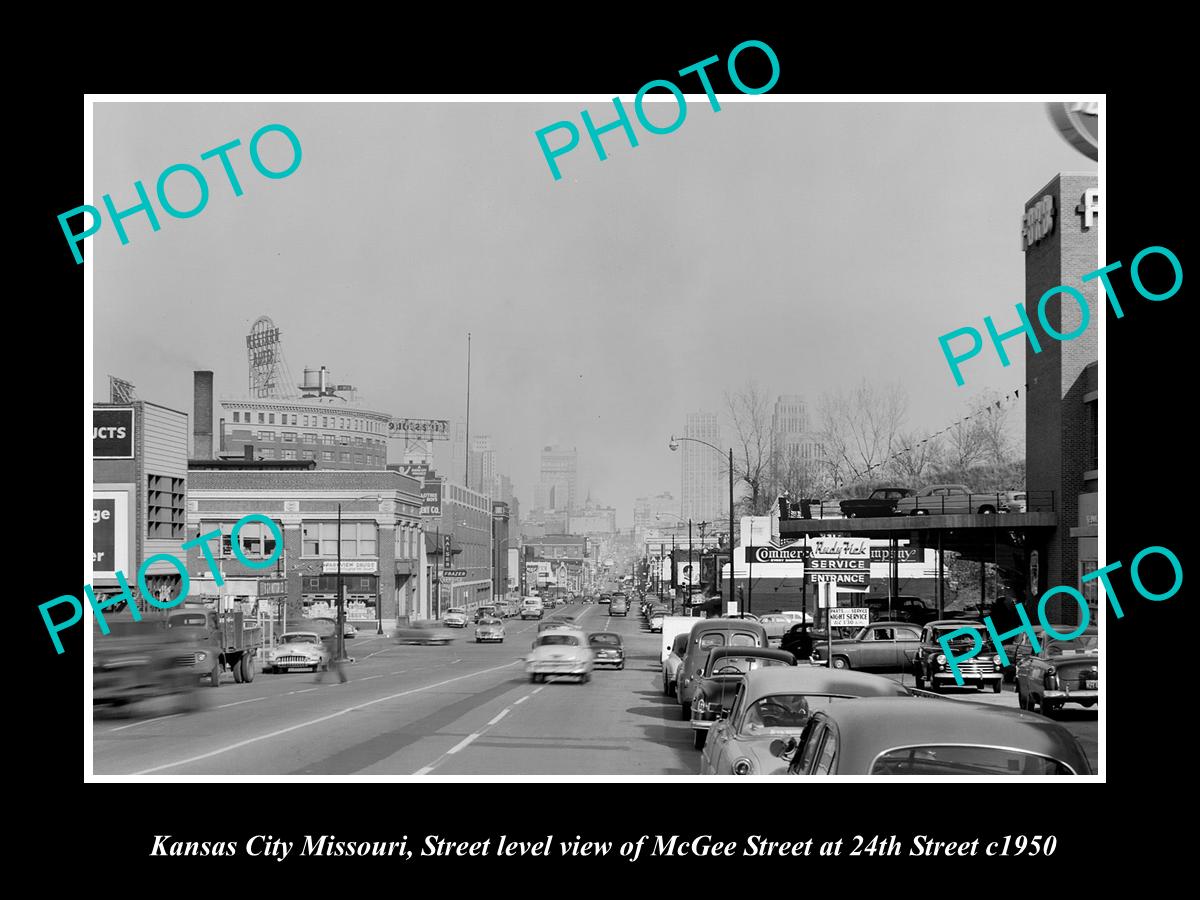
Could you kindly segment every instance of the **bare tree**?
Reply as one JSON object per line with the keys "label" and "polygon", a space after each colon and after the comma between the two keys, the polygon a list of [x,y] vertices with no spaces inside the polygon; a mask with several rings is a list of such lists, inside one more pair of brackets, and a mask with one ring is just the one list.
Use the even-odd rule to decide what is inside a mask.
{"label": "bare tree", "polygon": [[776,479],[772,492],[777,496],[786,493],[794,498],[820,498],[828,492],[829,480],[825,466],[820,459],[803,456],[799,447],[791,446],[777,450]]}
{"label": "bare tree", "polygon": [[828,471],[836,486],[878,478],[882,473],[882,468],[897,447],[897,438],[907,412],[907,398],[902,386],[895,384],[878,389],[864,381],[849,391],[841,389],[823,395],[819,409],[819,418]]}
{"label": "bare tree", "polygon": [[734,478],[746,486],[748,493],[741,501],[747,515],[765,515],[776,497],[772,492],[773,452],[774,443],[772,433],[771,412],[766,393],[752,380],[733,394],[726,394],[726,405],[732,422],[734,435]]}
{"label": "bare tree", "polygon": [[917,487],[928,481],[929,477],[940,465],[942,454],[941,441],[936,437],[920,437],[918,432],[907,431],[897,435],[898,451],[886,468],[901,486]]}

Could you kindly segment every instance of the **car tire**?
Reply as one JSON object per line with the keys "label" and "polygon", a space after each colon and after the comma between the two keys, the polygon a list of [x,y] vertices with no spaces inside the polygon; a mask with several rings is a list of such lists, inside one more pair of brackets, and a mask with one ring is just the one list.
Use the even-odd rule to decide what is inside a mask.
{"label": "car tire", "polygon": [[686,706],[682,704],[680,706],[680,716],[681,720],[690,722],[691,717],[690,712],[690,706]]}
{"label": "car tire", "polygon": [[242,671],[242,679],[244,683],[249,683],[253,681],[255,675],[254,658],[251,654],[247,654],[242,657],[241,665]]}
{"label": "car tire", "polygon": [[580,678],[580,683],[585,684],[590,681],[591,677],[590,673],[584,673]]}
{"label": "car tire", "polygon": [[622,663],[616,667],[619,670],[624,670],[625,667],[624,663]]}
{"label": "car tire", "polygon": [[704,748],[708,734],[707,730],[699,729],[693,729],[693,745],[696,750],[701,750]]}
{"label": "car tire", "polygon": [[210,673],[210,686],[214,688],[220,686],[220,681],[221,667],[219,661],[216,661]]}
{"label": "car tire", "polygon": [[850,669],[851,667],[848,658],[844,656],[834,656],[832,660],[832,668],[837,669]]}
{"label": "car tire", "polygon": [[922,674],[915,674],[915,689],[925,689],[925,680]]}
{"label": "car tire", "polygon": [[237,661],[230,666],[231,671],[233,675],[234,682],[238,684],[242,683],[244,679],[243,675],[242,662],[242,656]]}
{"label": "car tire", "polygon": [[982,505],[978,510],[978,514],[985,515],[995,514],[996,510],[994,506],[988,505]]}
{"label": "car tire", "polygon": [[998,694],[1002,692],[1002,680],[997,680],[993,682],[993,693]]}

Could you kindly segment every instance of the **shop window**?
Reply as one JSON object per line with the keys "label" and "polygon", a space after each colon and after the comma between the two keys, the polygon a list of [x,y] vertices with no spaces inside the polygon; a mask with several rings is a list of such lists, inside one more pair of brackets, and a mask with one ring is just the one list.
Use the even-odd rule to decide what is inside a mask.
{"label": "shop window", "polygon": [[292,449],[284,449],[282,452],[282,458],[285,460],[296,460],[297,456],[297,452]]}
{"label": "shop window", "polygon": [[260,448],[259,451],[262,459],[267,460],[271,460],[275,459],[275,452],[273,448]]}
{"label": "shop window", "polygon": [[181,540],[185,538],[186,520],[185,479],[178,477],[147,475],[147,539],[156,540]]}

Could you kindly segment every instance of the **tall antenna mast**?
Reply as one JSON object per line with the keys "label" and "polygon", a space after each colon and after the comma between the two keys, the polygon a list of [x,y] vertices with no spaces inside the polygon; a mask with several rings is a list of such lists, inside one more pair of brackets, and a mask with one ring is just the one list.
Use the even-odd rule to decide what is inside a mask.
{"label": "tall antenna mast", "polygon": [[470,383],[471,361],[471,333],[468,331],[467,379],[466,400],[465,469],[464,474],[464,485],[470,490],[469,474],[471,449],[470,448],[470,432],[469,428],[470,420]]}

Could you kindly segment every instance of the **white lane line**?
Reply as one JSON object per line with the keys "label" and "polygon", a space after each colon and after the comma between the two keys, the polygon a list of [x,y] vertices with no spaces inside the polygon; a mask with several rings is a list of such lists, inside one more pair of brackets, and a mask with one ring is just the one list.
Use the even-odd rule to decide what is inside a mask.
{"label": "white lane line", "polygon": [[511,708],[504,708],[501,712],[488,722],[488,726],[492,726],[496,724],[501,720],[509,713]]}
{"label": "white lane line", "polygon": [[395,675],[401,674],[409,670],[398,670],[390,673],[390,674]]}
{"label": "white lane line", "polygon": [[533,690],[529,696],[533,696],[532,695],[544,690],[544,685]]}
{"label": "white lane line", "polygon": [[383,677],[381,673],[376,675],[368,676],[357,680],[361,681],[365,681]]}
{"label": "white lane line", "polygon": [[515,701],[513,705],[518,705],[526,701],[531,695],[525,695]]}
{"label": "white lane line", "polygon": [[440,759],[432,764],[425,766],[413,773],[416,776],[421,776],[426,775],[433,771]]}
{"label": "white lane line", "polygon": [[422,687],[411,689],[351,706],[333,713],[238,742],[181,760],[129,773],[133,776],[144,775],[171,768],[196,762],[265,740],[336,718],[352,711],[360,710],[376,704],[422,692],[448,684],[511,667],[518,661],[514,661],[507,664],[477,671]]}
{"label": "white lane line", "polygon": [[315,687],[307,689],[292,691],[288,692],[288,695],[296,694],[300,694],[315,691],[319,689]]}
{"label": "white lane line", "polygon": [[463,749],[480,736],[480,733],[473,733],[446,752],[446,755],[451,755],[456,753]]}
{"label": "white lane line", "polygon": [[135,727],[180,716],[181,713],[174,714],[158,717],[117,727],[110,730],[110,733]]}
{"label": "white lane line", "polygon": [[217,709],[230,707],[263,700],[268,699],[265,697],[258,697],[245,700],[242,700],[219,705],[215,707]]}

